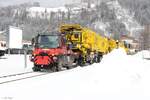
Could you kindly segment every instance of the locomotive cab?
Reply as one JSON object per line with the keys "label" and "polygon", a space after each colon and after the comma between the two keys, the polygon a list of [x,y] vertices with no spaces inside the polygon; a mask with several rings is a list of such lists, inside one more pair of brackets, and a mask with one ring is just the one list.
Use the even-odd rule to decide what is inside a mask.
{"label": "locomotive cab", "polygon": [[31,61],[35,62],[34,63],[34,65],[33,70],[36,71],[43,69],[52,69],[53,71],[62,70],[63,67],[69,66],[69,64],[71,65],[74,61],[74,60],[71,54],[71,51],[67,49],[67,48],[63,39],[61,35],[40,35],[36,36],[33,40],[32,38],[32,43],[34,47],[34,49],[32,55]]}

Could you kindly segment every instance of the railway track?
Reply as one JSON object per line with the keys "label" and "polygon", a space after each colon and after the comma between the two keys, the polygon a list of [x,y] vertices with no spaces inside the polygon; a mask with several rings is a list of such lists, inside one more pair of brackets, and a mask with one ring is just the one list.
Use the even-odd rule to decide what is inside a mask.
{"label": "railway track", "polygon": [[51,73],[43,72],[37,72],[29,71],[31,72],[26,72],[22,73],[14,74],[2,76],[0,76],[0,86],[2,84],[9,83],[22,80],[36,77],[46,75]]}
{"label": "railway track", "polygon": [[21,73],[13,74],[8,75],[0,76],[0,79],[3,78],[11,77],[21,75],[31,73],[33,73],[33,71],[29,71],[31,72],[25,72]]}

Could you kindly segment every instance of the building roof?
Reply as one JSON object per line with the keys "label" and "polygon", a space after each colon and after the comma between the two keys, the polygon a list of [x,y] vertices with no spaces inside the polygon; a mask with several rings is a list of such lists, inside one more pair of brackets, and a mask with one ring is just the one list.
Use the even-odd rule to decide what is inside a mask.
{"label": "building roof", "polygon": [[131,40],[135,43],[136,43],[140,42],[133,37],[126,35],[122,35],[120,39],[121,40]]}

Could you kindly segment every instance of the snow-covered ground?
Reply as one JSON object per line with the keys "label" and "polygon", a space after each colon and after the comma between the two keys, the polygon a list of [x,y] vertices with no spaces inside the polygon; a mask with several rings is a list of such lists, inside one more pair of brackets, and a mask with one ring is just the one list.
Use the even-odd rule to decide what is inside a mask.
{"label": "snow-covered ground", "polygon": [[[109,54],[105,55],[101,63],[85,67],[77,67],[77,68],[65,71],[53,73],[43,76],[38,77],[10,83],[0,85],[0,100],[150,100],[150,61],[148,60],[143,59],[143,58],[140,53],[137,54],[132,56],[130,55],[126,55],[126,53],[122,50],[124,49],[116,49]],[[24,66],[23,61],[24,57],[15,55],[14,56],[10,56],[6,56],[2,58],[8,58],[6,59],[0,59],[0,72],[19,71],[24,71]],[[31,70],[32,64],[33,63],[28,62],[28,68],[25,70]]]}
{"label": "snow-covered ground", "polygon": [[7,75],[17,73],[29,71],[31,71],[31,67],[34,65],[29,61],[29,56],[27,56],[27,63],[28,61],[27,66],[26,68],[25,63],[25,56],[23,55],[7,55],[0,57],[0,76],[5,75]]}

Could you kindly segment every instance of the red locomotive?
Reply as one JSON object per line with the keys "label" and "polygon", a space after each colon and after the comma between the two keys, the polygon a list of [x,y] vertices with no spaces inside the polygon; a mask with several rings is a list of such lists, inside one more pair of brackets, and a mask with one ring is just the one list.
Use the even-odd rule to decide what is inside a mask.
{"label": "red locomotive", "polygon": [[[35,63],[34,64],[33,71],[41,71],[43,69],[49,70],[47,69],[49,69],[53,71],[59,71],[65,69],[69,69],[73,67],[74,64],[75,66],[75,56],[71,50],[69,50],[65,44],[65,41],[62,36],[55,33],[55,35],[39,35],[41,34],[37,35],[33,40],[32,38],[32,43],[34,47],[34,49],[32,53],[31,61]],[[47,33],[50,34],[52,33]]]}

